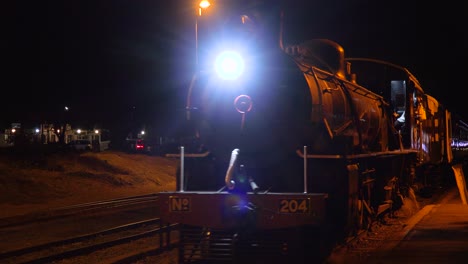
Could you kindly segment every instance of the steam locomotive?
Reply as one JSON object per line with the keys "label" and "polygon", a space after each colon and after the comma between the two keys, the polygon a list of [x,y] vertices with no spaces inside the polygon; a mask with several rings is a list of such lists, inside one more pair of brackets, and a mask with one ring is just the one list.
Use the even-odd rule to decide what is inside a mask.
{"label": "steam locomotive", "polygon": [[183,123],[186,139],[177,152],[166,155],[181,159],[177,177],[177,190],[160,193],[159,202],[163,223],[180,223],[179,263],[197,262],[208,263],[236,262],[259,263],[305,262],[313,254],[320,254],[323,238],[343,239],[369,227],[380,217],[399,208],[413,191],[418,193],[439,183],[447,173],[431,173],[436,170],[447,169],[453,161],[451,149],[452,121],[450,111],[436,99],[425,92],[416,77],[406,68],[381,60],[362,58],[347,58],[341,45],[328,39],[315,39],[285,46],[283,39],[285,29],[282,10],[258,1],[249,1],[250,5],[237,0],[235,5],[215,9],[223,23],[213,23],[214,15],[201,7],[197,22],[200,30],[207,15],[216,29],[201,35],[197,47],[197,72],[189,89]]}

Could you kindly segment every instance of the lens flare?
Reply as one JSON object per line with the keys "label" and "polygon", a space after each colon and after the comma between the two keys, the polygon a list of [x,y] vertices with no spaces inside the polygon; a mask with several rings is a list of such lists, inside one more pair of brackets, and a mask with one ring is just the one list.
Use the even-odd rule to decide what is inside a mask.
{"label": "lens flare", "polygon": [[234,51],[225,51],[218,55],[215,61],[215,70],[218,75],[221,79],[228,80],[235,80],[239,78],[243,74],[245,67],[244,61],[241,55]]}

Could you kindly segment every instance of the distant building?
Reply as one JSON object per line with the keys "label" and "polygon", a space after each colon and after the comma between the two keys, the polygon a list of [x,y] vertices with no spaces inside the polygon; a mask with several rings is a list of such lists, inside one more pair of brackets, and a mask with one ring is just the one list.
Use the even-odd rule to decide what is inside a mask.
{"label": "distant building", "polygon": [[8,135],[5,133],[0,133],[0,147],[7,147],[12,145],[12,144],[8,142]]}
{"label": "distant building", "polygon": [[42,124],[34,128],[22,128],[20,123],[12,123],[11,128],[5,129],[0,142],[0,145],[12,146],[16,143],[27,144],[39,143],[40,144],[55,144],[60,142],[60,137],[63,136],[64,142],[66,145],[72,141],[85,139],[91,141],[95,150],[100,151],[107,150],[110,146],[110,131],[106,129],[73,129],[71,125],[67,124],[62,126],[51,124]]}

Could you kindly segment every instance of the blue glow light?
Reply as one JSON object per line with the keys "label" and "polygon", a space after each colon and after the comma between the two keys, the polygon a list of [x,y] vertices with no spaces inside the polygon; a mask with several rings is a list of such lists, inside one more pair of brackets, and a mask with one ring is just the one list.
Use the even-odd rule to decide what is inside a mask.
{"label": "blue glow light", "polygon": [[226,80],[235,80],[239,78],[243,74],[245,67],[244,61],[241,55],[234,51],[224,51],[217,56],[215,62],[215,70],[217,74],[221,79]]}

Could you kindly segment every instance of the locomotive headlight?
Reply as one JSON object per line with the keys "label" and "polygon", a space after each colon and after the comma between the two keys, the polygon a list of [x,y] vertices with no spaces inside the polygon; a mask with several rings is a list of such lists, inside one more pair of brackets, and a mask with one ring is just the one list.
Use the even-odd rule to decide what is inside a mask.
{"label": "locomotive headlight", "polygon": [[239,78],[243,74],[245,67],[244,61],[241,55],[234,51],[224,51],[217,56],[215,60],[215,70],[217,74],[221,79],[228,80],[235,80]]}

